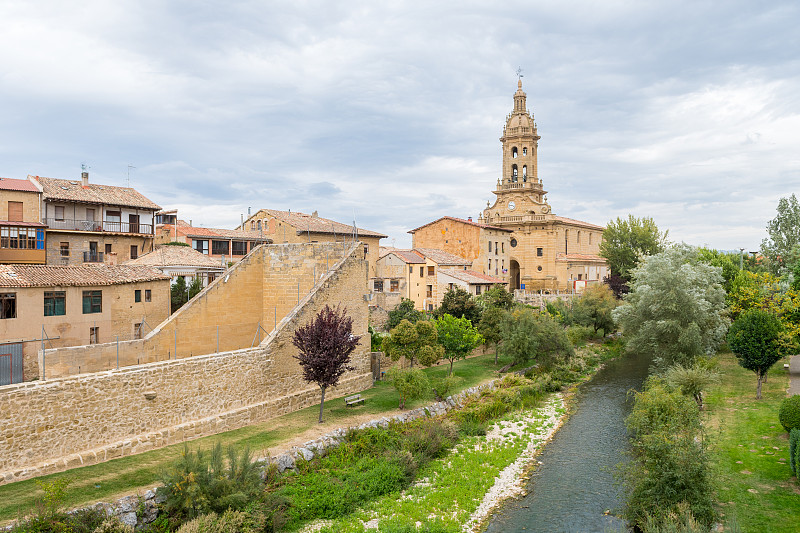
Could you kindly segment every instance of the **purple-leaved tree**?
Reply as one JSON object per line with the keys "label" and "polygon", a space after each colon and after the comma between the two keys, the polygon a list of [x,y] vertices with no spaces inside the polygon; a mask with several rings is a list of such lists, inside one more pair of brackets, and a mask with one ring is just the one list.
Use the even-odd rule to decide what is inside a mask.
{"label": "purple-leaved tree", "polygon": [[326,389],[337,384],[341,376],[346,372],[356,368],[349,366],[350,355],[359,343],[360,337],[352,334],[352,318],[346,315],[346,309],[340,310],[338,306],[334,309],[327,305],[309,323],[297,329],[294,334],[293,343],[301,353],[296,356],[303,370],[303,377],[306,382],[317,384],[321,390],[321,399],[319,417],[319,423],[323,423],[323,411]]}

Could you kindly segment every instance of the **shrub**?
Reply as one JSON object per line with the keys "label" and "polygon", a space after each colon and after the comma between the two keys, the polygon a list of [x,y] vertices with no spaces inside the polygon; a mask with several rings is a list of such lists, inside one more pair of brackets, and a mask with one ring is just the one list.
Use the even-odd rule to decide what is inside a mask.
{"label": "shrub", "polygon": [[435,380],[433,383],[433,392],[438,402],[441,401],[451,394],[456,388],[464,379],[454,375],[449,375],[439,380]]}
{"label": "shrub", "polygon": [[793,395],[783,400],[779,409],[779,420],[786,431],[790,431],[794,428],[800,429],[800,395]]}
{"label": "shrub", "polygon": [[696,402],[699,408],[703,410],[703,391],[718,380],[719,375],[700,364],[696,364],[690,367],[685,367],[677,363],[667,369],[665,376],[667,382],[673,387],[677,388],[685,395],[692,397]]}
{"label": "shrub", "polygon": [[797,469],[798,465],[796,460],[798,452],[798,445],[800,442],[800,429],[796,428],[792,428],[790,432],[789,446],[790,458],[790,465],[792,472],[796,475],[798,474]]}
{"label": "shrub", "polygon": [[584,344],[595,336],[593,328],[589,326],[574,325],[567,328],[566,333],[568,340],[575,346],[579,346]]}
{"label": "shrub", "polygon": [[645,524],[643,528],[643,533],[708,533],[708,528],[698,522],[694,517],[688,505],[684,502],[677,505],[674,510],[664,513],[658,513],[655,515],[647,515]]}
{"label": "shrub", "polygon": [[228,510],[221,515],[212,512],[201,516],[181,526],[177,533],[256,533],[276,531],[270,524],[265,524],[263,517],[264,516],[257,512],[251,513],[239,511]]}
{"label": "shrub", "polygon": [[209,454],[200,449],[192,453],[186,444],[181,456],[171,469],[161,474],[161,480],[164,485],[157,490],[167,498],[164,504],[165,511],[177,520],[186,520],[211,512],[222,513],[229,509],[242,510],[253,500],[257,500],[261,493],[262,484],[258,465],[252,462],[250,451],[246,449],[239,453],[232,447],[227,448],[227,454],[223,453],[221,444],[217,443]]}
{"label": "shrub", "polygon": [[126,524],[124,524],[118,520],[109,518],[103,521],[101,525],[94,529],[93,533],[134,533],[134,528]]}
{"label": "shrub", "polygon": [[420,397],[429,387],[429,382],[424,372],[417,368],[402,369],[396,366],[389,369],[386,375],[387,380],[392,384],[399,394],[399,408],[404,410],[406,402]]}

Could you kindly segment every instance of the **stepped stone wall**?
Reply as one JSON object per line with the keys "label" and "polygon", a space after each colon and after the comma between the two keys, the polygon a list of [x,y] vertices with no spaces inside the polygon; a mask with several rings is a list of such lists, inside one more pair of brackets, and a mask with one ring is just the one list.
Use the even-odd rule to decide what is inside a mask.
{"label": "stepped stone wall", "polygon": [[[266,309],[278,307],[278,324],[257,347],[181,358],[165,360],[88,374],[0,387],[0,404],[4,407],[0,424],[0,484],[132,454],[257,423],[319,402],[319,388],[303,381],[292,340],[295,329],[309,321],[326,304],[343,306],[353,321],[353,332],[363,338],[353,355],[351,364],[357,369],[344,375],[339,386],[326,394],[331,398],[363,390],[372,385],[370,366],[369,310],[365,299],[367,268],[360,247],[354,246],[328,270],[315,268],[329,260],[333,246],[322,244],[264,246],[260,253],[239,263],[226,283],[223,277],[181,312],[161,325],[168,341],[173,335],[169,322],[180,317],[194,328],[196,338],[186,339],[200,351],[216,348],[216,339],[203,339],[204,321],[224,319],[228,310],[255,318],[254,327]],[[301,283],[301,297],[297,306],[297,282]],[[294,288],[295,302],[285,301]],[[247,307],[254,306],[261,312],[260,316]],[[302,282],[309,283],[304,296]]]}

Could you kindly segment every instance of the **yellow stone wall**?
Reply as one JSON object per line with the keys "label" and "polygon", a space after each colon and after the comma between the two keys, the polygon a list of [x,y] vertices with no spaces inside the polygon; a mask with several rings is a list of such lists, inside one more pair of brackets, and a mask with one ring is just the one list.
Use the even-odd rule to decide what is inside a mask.
{"label": "yellow stone wall", "polygon": [[[4,408],[0,424],[0,483],[14,481],[86,464],[90,464],[257,423],[319,402],[319,387],[303,382],[292,338],[297,327],[306,324],[326,304],[342,306],[353,319],[353,332],[363,337],[352,357],[352,365],[357,369],[344,375],[339,386],[325,395],[331,399],[371,387],[370,346],[368,331],[369,309],[363,297],[367,270],[362,254],[351,248],[343,259],[284,317],[262,343],[254,348],[156,362],[103,372],[0,387],[0,403]],[[270,261],[287,254],[292,257],[294,267],[312,258],[324,258],[322,246],[295,246],[272,254],[265,247],[262,254],[265,291],[275,284],[275,277],[290,278],[291,268],[270,270]],[[219,315],[241,313],[254,300],[236,301],[244,293],[231,287],[240,282],[253,288],[255,267],[234,281],[235,267],[227,284],[216,287],[224,294],[213,296],[229,302],[229,311],[216,311]],[[210,343],[197,339],[204,347]]]}
{"label": "yellow stone wall", "polygon": [[8,202],[23,202],[23,221],[28,222],[41,222],[40,215],[40,206],[39,193],[23,191],[2,190],[2,201],[0,201],[0,220],[5,221],[9,220],[8,215]]}
{"label": "yellow stone wall", "polygon": [[[131,259],[130,246],[137,245],[138,257],[153,250],[153,238],[140,235],[131,235],[104,233],[76,232],[64,232],[56,230],[47,230],[47,264],[56,265],[78,265],[83,264],[83,252],[89,252],[89,241],[96,242],[98,252],[103,253],[105,262],[105,244],[111,244],[113,252],[117,253],[117,265]],[[62,242],[69,242],[70,255],[66,257],[61,255],[60,246]]]}

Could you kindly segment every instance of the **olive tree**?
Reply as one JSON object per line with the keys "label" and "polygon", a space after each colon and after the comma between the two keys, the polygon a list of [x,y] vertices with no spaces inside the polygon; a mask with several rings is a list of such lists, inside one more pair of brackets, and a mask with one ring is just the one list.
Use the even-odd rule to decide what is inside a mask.
{"label": "olive tree", "polygon": [[697,250],[685,244],[671,247],[662,252],[643,259],[642,263],[632,271],[631,292],[624,297],[624,304],[616,308],[612,313],[616,321],[620,324],[627,339],[626,349],[632,352],[652,354],[656,368],[663,370],[676,363],[691,367],[697,357],[704,354],[712,354],[723,340],[727,331],[728,321],[724,314],[725,306],[725,296],[720,269],[698,260]]}
{"label": "olive tree", "polygon": [[326,305],[310,322],[294,331],[293,344],[299,349],[299,355],[293,357],[298,360],[302,368],[303,378],[307,383],[315,383],[321,388],[321,399],[319,417],[319,423],[323,423],[323,411],[326,388],[337,385],[340,378],[345,372],[355,369],[349,365],[351,354],[359,343],[360,336],[352,335],[352,318],[346,315],[346,311]]}

